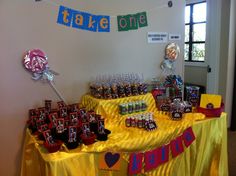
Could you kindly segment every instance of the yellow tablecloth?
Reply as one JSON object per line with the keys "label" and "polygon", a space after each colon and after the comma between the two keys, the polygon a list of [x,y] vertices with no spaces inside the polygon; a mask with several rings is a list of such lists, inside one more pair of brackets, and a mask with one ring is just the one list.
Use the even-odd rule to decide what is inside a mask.
{"label": "yellow tablecloth", "polygon": [[[43,176],[81,176],[86,175],[93,176],[108,175],[123,176],[127,175],[128,161],[130,153],[135,152],[144,152],[161,146],[168,143],[180,135],[187,127],[192,126],[196,139],[188,148],[185,148],[184,152],[175,158],[169,157],[169,162],[159,166],[154,170],[143,173],[146,175],[160,176],[177,175],[182,176],[217,175],[228,176],[227,145],[227,125],[226,123],[227,115],[223,112],[220,118],[204,119],[204,115],[196,113],[185,114],[184,118],[180,121],[173,121],[167,116],[156,111],[152,104],[150,107],[153,113],[159,129],[149,132],[142,129],[125,127],[125,116],[117,115],[117,109],[109,112],[103,111],[106,106],[101,107],[93,105],[97,113],[102,114],[107,120],[106,127],[112,131],[107,141],[101,142],[97,142],[88,146],[83,145],[73,150],[69,151],[65,149],[55,153],[49,154],[39,141],[27,130],[25,140],[23,154],[21,176]],[[108,171],[99,169],[98,159],[101,152],[107,151],[124,153],[121,162],[121,167],[119,171]],[[106,103],[114,103],[113,108],[117,105],[117,101],[125,101],[124,100],[107,100]],[[114,113],[115,117],[106,115]],[[99,105],[100,101],[106,100],[97,100]],[[149,100],[154,104],[153,100]]]}

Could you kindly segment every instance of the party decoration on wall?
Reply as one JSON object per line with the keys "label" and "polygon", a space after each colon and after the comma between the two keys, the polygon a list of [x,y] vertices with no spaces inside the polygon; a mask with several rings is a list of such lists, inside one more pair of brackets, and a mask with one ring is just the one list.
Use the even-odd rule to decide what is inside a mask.
{"label": "party decoration on wall", "polygon": [[66,102],[60,93],[56,88],[53,82],[54,78],[55,75],[59,75],[55,71],[51,70],[48,64],[48,59],[46,55],[42,50],[38,49],[31,49],[33,50],[28,50],[24,56],[23,60],[23,64],[25,68],[33,74],[32,79],[37,80],[35,81],[40,80],[48,82],[53,89],[62,101]]}
{"label": "party decoration on wall", "polygon": [[148,26],[147,19],[147,17],[146,12],[142,12],[140,13],[134,14],[121,16],[117,16],[118,30],[119,31],[123,31],[134,30],[139,28]]}
{"label": "party decoration on wall", "polygon": [[161,64],[160,66],[164,73],[167,74],[174,74],[175,69],[174,64],[174,63],[177,59],[180,52],[180,50],[179,46],[175,43],[171,43],[167,45],[165,51],[165,55],[164,59]]}
{"label": "party decoration on wall", "polygon": [[[70,27],[72,26],[74,28],[85,30],[96,32],[110,32],[110,18],[117,18],[118,27],[118,31],[123,31],[134,30],[148,25],[146,12],[142,12],[134,14],[122,15],[117,16],[103,15],[94,15],[89,13],[76,10],[64,6],[57,3],[57,2],[49,0],[44,0],[45,3],[49,3],[56,6],[59,6],[59,10],[58,14],[57,23],[63,25]],[[163,8],[172,7],[173,5],[172,1],[168,1],[168,3],[162,4],[160,4],[152,9],[149,9],[151,10],[149,11]],[[35,0],[35,2],[39,2],[43,0],[41,0]]]}
{"label": "party decoration on wall", "polygon": [[122,156],[123,155],[119,153],[115,153],[108,152],[101,154],[99,157],[99,169],[106,170],[120,170],[120,164]]}
{"label": "party decoration on wall", "polygon": [[160,165],[165,163],[169,161],[169,153],[170,151],[172,155],[172,159],[183,153],[185,148],[187,148],[194,142],[195,138],[194,131],[193,133],[192,127],[188,127],[181,135],[170,141],[170,143],[157,148],[153,150],[147,151],[143,153],[132,153],[130,156],[128,170],[129,175],[139,174],[143,171],[142,168],[143,164],[144,166],[144,171],[147,172],[158,167]]}
{"label": "party decoration on wall", "polygon": [[99,15],[95,15],[85,12],[83,12],[68,8],[64,6],[60,6],[59,9],[57,23],[63,25],[70,27],[72,26],[74,28],[91,31],[96,32],[110,32],[110,18],[109,16]]}

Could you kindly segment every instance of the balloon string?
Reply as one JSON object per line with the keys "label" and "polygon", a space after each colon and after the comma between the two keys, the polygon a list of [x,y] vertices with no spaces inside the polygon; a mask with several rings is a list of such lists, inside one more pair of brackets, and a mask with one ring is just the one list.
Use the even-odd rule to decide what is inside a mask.
{"label": "balloon string", "polygon": [[50,85],[56,93],[61,100],[66,104],[67,104],[65,100],[55,86],[52,81],[49,81]]}

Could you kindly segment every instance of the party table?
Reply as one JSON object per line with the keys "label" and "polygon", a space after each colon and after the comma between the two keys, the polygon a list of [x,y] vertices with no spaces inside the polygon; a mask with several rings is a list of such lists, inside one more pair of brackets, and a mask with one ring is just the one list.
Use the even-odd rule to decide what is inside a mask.
{"label": "party table", "polygon": [[[28,129],[26,131],[23,152],[21,171],[22,176],[76,176],[81,176],[85,175],[93,176],[98,175],[123,176],[128,175],[129,158],[131,154],[138,152],[143,153],[168,144],[174,139],[181,135],[187,128],[191,127],[195,136],[195,140],[187,147],[185,147],[183,152],[176,157],[172,157],[171,153],[168,154],[169,161],[147,172],[143,168],[140,175],[166,176],[170,175],[185,176],[221,175],[228,176],[227,141],[227,114],[223,112],[219,118],[205,118],[204,114],[196,113],[191,113],[185,114],[182,120],[178,121],[171,120],[167,115],[157,111],[154,107],[155,102],[149,94],[134,97],[134,100],[145,99],[148,105],[147,111],[152,111],[156,122],[159,128],[150,132],[143,129],[133,128],[125,126],[125,116],[118,115],[117,104],[128,100],[123,99],[111,100],[92,100],[93,98],[88,95],[82,98],[82,104],[89,109],[92,108],[106,118],[105,127],[112,131],[107,141],[98,141],[91,145],[80,145],[77,149],[68,150],[64,145],[59,152],[50,153],[43,147],[42,142],[36,136],[32,135]],[[105,170],[100,168],[100,160],[101,156],[104,152],[119,153],[121,157],[119,170]]]}

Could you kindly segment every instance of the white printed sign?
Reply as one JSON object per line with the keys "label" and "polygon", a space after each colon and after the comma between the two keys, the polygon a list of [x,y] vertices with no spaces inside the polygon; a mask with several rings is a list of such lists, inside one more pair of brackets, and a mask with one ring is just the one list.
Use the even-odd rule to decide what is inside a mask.
{"label": "white printed sign", "polygon": [[180,40],[181,40],[181,35],[179,34],[169,34],[169,40],[175,41]]}
{"label": "white printed sign", "polygon": [[168,39],[168,33],[164,32],[148,32],[148,43],[166,43]]}

